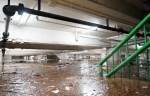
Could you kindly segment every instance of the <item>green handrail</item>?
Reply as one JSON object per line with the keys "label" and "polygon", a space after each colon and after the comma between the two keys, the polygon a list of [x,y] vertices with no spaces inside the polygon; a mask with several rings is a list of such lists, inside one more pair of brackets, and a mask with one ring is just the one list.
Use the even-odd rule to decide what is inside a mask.
{"label": "green handrail", "polygon": [[114,69],[109,73],[105,76],[108,77],[109,77],[115,73],[119,70],[126,64],[131,60],[136,57],[136,56],[144,51],[149,47],[150,47],[150,41],[147,42],[147,43],[134,53],[123,62]]}
{"label": "green handrail", "polygon": [[120,42],[110,53],[110,54],[107,55],[99,64],[101,70],[100,74],[102,75],[103,71],[102,73],[102,67],[103,63],[107,61],[114,53],[128,41],[134,34],[136,34],[137,31],[142,28],[145,23],[150,19],[150,14],[148,14],[135,28],[129,33],[127,37],[125,37],[125,39]]}
{"label": "green handrail", "polygon": [[[146,58],[147,70],[147,78],[150,83],[150,80],[149,77],[150,79],[149,74],[149,62],[148,57],[149,59],[148,53],[148,49],[146,49]],[[146,43],[147,43],[146,28],[145,24],[143,27],[144,31],[145,44]]]}
{"label": "green handrail", "polygon": [[[129,53],[128,46],[128,40],[126,43],[127,56],[127,59],[129,57]],[[130,64],[128,62],[128,77],[130,80]]]}
{"label": "green handrail", "polygon": [[[137,78],[139,81],[139,63],[138,56],[136,56],[136,60],[137,68]],[[136,34],[134,34],[135,42],[135,50],[137,51],[138,50],[137,47],[137,41]]]}
{"label": "green handrail", "polygon": [[[121,60],[121,50],[119,48],[119,63],[123,62]],[[122,79],[122,69],[120,69],[120,76]],[[107,72],[107,74],[108,74],[108,73]]]}

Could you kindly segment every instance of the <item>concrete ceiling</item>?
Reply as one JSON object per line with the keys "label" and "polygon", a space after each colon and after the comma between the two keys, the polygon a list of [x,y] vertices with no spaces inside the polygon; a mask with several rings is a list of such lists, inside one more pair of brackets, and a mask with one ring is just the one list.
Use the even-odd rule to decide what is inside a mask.
{"label": "concrete ceiling", "polygon": [[[94,1],[92,0],[47,0],[42,0],[42,11],[48,12],[56,14],[73,18],[82,20],[99,24],[106,25],[106,18],[108,18],[110,22],[110,26],[113,27],[120,27],[125,29],[126,30],[130,31],[140,20],[139,20],[133,16],[131,16],[132,14],[137,13],[137,10],[135,6],[132,6],[126,9],[126,7],[122,7],[133,2],[131,2],[127,0],[123,0],[119,1],[120,0],[114,0],[113,2],[110,0],[95,0],[94,2],[99,2],[99,4],[97,4],[92,2]],[[29,17],[24,24],[20,24],[21,15],[20,17],[16,12],[15,16],[12,17],[11,26],[16,26],[25,28],[26,26],[34,28],[38,28],[50,30],[62,31],[67,32],[74,33],[78,30],[80,32],[80,36],[82,36],[82,38],[88,38],[89,35],[91,37],[89,38],[94,38],[98,39],[103,42],[112,43],[111,41],[119,40],[120,42],[124,37],[124,35],[120,35],[119,33],[101,29],[99,28],[95,29],[91,29],[91,27],[78,24],[71,23],[63,21],[40,17],[37,20],[35,15],[29,15]],[[111,47],[107,45],[102,46],[96,45],[98,46],[92,45],[70,45],[63,43],[65,44],[58,44],[34,42],[26,42],[22,44],[18,43],[13,43],[10,39],[6,47],[10,48],[35,49],[57,50],[81,50],[98,49],[106,47]],[[27,7],[33,9],[37,9],[37,0],[11,0],[11,4],[14,5],[18,5],[18,3],[22,3]],[[2,11],[1,9],[0,12],[0,23],[4,25],[4,20],[5,16]],[[1,0],[0,6],[0,10],[6,3],[7,5],[7,0]],[[132,7],[134,7],[133,10],[130,10],[131,15],[126,12],[131,8]],[[124,4],[121,8],[117,8],[121,6],[122,5],[118,6],[116,5],[119,4]],[[115,36],[119,36],[117,38],[109,39],[107,39]],[[0,39],[2,36],[2,34],[0,34]],[[103,1],[103,5],[99,5],[102,3]],[[124,12],[120,10],[124,10],[125,12]],[[122,3],[122,2],[126,2],[127,3]],[[117,9],[119,10],[115,10],[115,8]],[[132,13],[131,11],[132,11],[135,11]],[[15,31],[16,29],[12,30]]]}
{"label": "concrete ceiling", "polygon": [[150,6],[149,6],[142,2],[142,0],[88,0],[90,1],[98,4],[103,5],[115,10],[128,15],[141,20],[142,19],[148,14],[150,10]]}

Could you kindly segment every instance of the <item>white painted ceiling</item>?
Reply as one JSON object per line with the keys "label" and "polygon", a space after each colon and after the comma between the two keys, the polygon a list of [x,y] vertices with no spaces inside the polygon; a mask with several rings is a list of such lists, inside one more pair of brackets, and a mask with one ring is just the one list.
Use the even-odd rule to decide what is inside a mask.
{"label": "white painted ceiling", "polygon": [[[111,43],[112,40],[121,40],[125,37],[124,35],[120,35],[119,33],[101,29],[99,28],[93,30],[91,27],[78,24],[71,23],[63,21],[57,20],[41,17],[39,17],[39,22],[36,18],[36,16],[32,15],[29,18],[26,23],[22,24],[18,23],[20,22],[21,15],[20,17],[17,13],[12,18],[11,24],[13,25],[22,26],[29,26],[33,27],[46,29],[53,30],[69,32],[75,33],[78,30],[82,36],[83,35],[93,36],[96,38],[103,38],[102,42],[103,41],[108,41],[106,42]],[[48,12],[56,14],[73,18],[82,20],[99,24],[106,25],[106,22],[104,17],[102,17],[88,13],[72,8],[67,7],[59,4],[53,7],[48,5],[51,3],[50,0],[42,0],[42,11]],[[72,46],[68,47],[67,45],[59,47],[61,45],[55,45],[54,48],[44,46],[46,47],[42,49],[54,49],[58,47],[60,48],[59,51],[62,47],[62,50],[67,49],[68,51],[70,47],[70,50],[83,50],[95,48],[102,48],[107,46],[99,47],[93,46],[95,47],[89,46]],[[11,0],[11,5],[18,5],[19,3],[23,3],[25,6],[26,7],[33,9],[37,9],[37,1],[35,0]],[[131,30],[132,28],[132,26],[119,22],[114,20],[110,20],[110,26],[112,27],[117,26],[125,28],[125,30]],[[0,10],[0,23],[4,23],[4,20],[5,16],[2,11],[3,10]],[[7,0],[0,0],[0,9],[2,9],[5,4],[7,4]],[[32,50],[32,46],[27,45],[23,44],[25,45],[20,45],[19,44],[20,48],[25,48],[29,49],[30,46]],[[2,37],[2,34],[0,34],[0,37]],[[41,45],[39,44],[38,44],[37,47]],[[18,46],[16,43],[16,47]],[[117,36],[114,38],[112,37]],[[111,40],[109,39],[110,37],[111,39]],[[41,51],[44,52],[44,51],[45,50]],[[33,49],[32,51],[34,52]],[[1,31],[3,31],[2,29]]]}

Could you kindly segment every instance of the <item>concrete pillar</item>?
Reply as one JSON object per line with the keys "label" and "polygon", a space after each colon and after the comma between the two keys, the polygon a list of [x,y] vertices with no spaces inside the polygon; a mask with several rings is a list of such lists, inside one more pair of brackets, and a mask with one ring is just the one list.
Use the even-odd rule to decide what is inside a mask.
{"label": "concrete pillar", "polygon": [[[117,61],[118,60],[119,62],[119,51],[115,51],[117,52],[114,54],[114,60]],[[107,55],[115,48],[107,48],[106,51],[106,55]],[[112,57],[111,58],[110,56],[109,61],[112,62]]]}
{"label": "concrete pillar", "polygon": [[12,56],[6,55],[4,57],[4,62],[7,63],[11,62],[12,60]]}
{"label": "concrete pillar", "polygon": [[35,63],[38,59],[38,56],[36,55],[34,55],[33,59]]}
{"label": "concrete pillar", "polygon": [[105,52],[101,54],[101,59],[104,59],[106,57],[106,53]]}

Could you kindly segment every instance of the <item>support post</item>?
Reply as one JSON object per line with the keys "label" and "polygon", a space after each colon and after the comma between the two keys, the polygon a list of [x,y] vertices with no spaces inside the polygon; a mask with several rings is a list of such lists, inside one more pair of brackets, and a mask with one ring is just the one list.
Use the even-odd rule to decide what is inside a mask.
{"label": "support post", "polygon": [[[148,53],[148,49],[146,49],[146,58],[147,70],[147,78],[150,83],[149,76],[149,59],[148,61],[149,58]],[[143,27],[144,31],[145,44],[146,43],[147,43],[146,28],[145,24]]]}
{"label": "support post", "polygon": [[[119,48],[119,63],[123,62],[121,60],[121,50]],[[122,79],[122,67],[120,70],[120,76]]]}
{"label": "support post", "polygon": [[108,75],[108,59],[106,62],[107,72]]}
{"label": "support post", "polygon": [[38,11],[42,10],[41,9],[41,0],[38,0]]}
{"label": "support post", "polygon": [[[129,57],[129,53],[128,46],[128,40],[126,43],[127,56],[127,59]],[[128,62],[128,77],[130,80],[130,64]]]}
{"label": "support post", "polygon": [[[114,63],[114,53],[112,57],[113,61],[113,70],[115,68]],[[115,73],[114,76],[115,78]]]}
{"label": "support post", "polygon": [[[138,60],[138,56],[137,54],[136,59],[137,69],[137,73],[138,79],[139,81],[139,64]],[[134,34],[135,40],[135,45],[136,51],[138,51],[137,47],[137,43],[136,34]]]}

